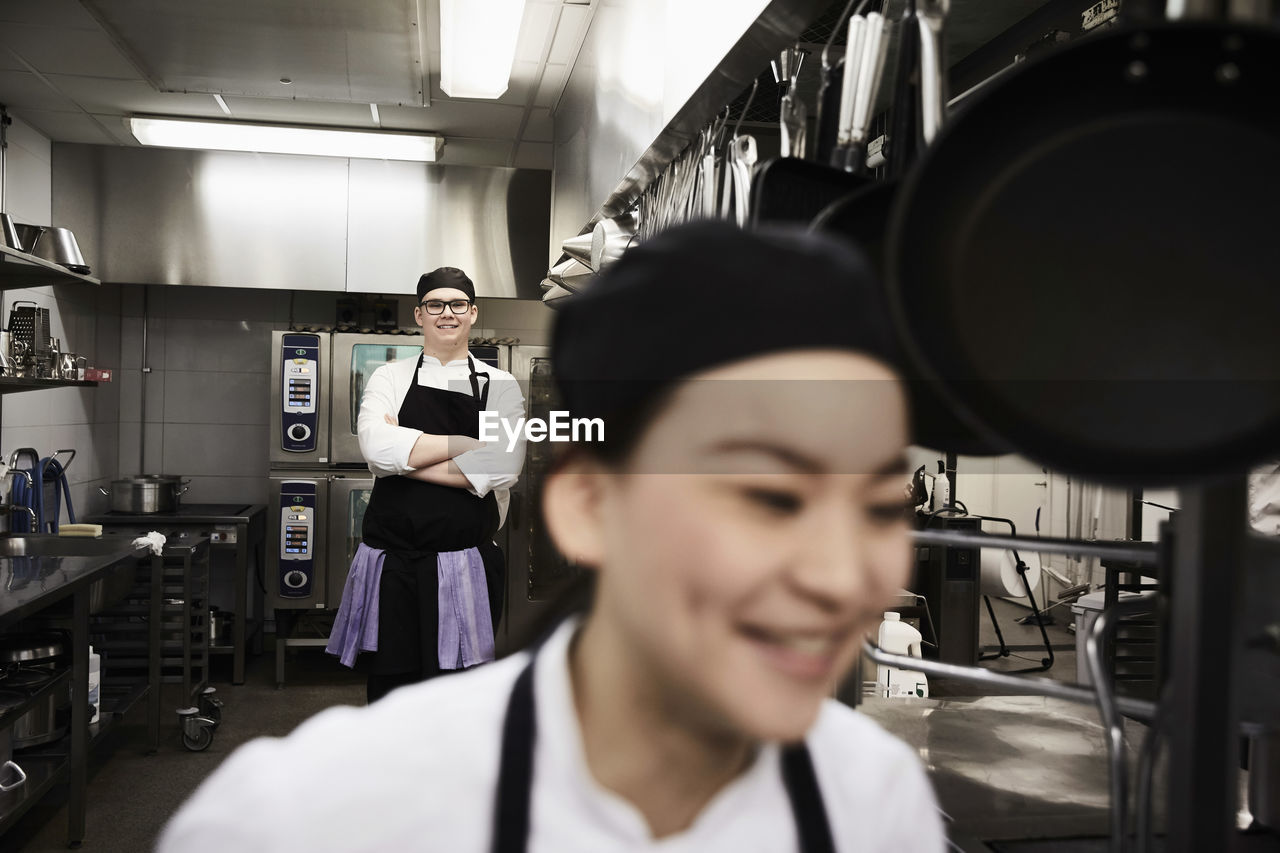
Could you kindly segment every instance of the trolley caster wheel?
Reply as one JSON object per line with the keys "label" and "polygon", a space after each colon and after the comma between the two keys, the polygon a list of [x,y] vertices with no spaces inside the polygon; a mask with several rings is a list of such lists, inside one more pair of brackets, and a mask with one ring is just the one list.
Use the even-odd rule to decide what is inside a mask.
{"label": "trolley caster wheel", "polygon": [[222,708],[224,704],[221,699],[216,697],[216,688],[206,687],[199,698],[199,708],[202,716],[212,721],[215,730],[220,723],[222,718]]}
{"label": "trolley caster wheel", "polygon": [[191,751],[200,751],[206,749],[212,742],[213,732],[217,725],[216,721],[202,714],[198,708],[194,707],[177,710],[180,719],[184,746]]}
{"label": "trolley caster wheel", "polygon": [[182,737],[184,747],[190,751],[203,751],[212,743],[213,737],[213,727],[201,726],[196,731],[194,736],[189,734],[184,731]]}

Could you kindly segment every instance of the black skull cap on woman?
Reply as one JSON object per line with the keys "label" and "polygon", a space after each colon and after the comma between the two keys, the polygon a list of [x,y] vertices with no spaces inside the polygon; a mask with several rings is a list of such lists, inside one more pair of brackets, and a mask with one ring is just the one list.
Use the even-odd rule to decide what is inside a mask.
{"label": "black skull cap on woman", "polygon": [[778,351],[826,348],[856,350],[896,367],[900,361],[882,289],[868,262],[854,247],[821,235],[790,228],[765,228],[749,232],[721,222],[702,222],[673,228],[627,252],[595,280],[588,290],[564,300],[553,330],[553,369],[563,402],[574,417],[603,418],[638,408],[674,381],[725,363]]}

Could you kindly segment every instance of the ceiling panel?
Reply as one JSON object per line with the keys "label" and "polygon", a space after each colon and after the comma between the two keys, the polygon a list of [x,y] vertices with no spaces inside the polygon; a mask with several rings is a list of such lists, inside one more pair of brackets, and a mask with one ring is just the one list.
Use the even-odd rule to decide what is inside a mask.
{"label": "ceiling panel", "polygon": [[77,74],[128,79],[139,77],[139,73],[105,34],[99,30],[91,30],[7,24],[0,28],[0,43],[20,56],[42,73]]}
{"label": "ceiling panel", "polygon": [[554,3],[530,2],[526,4],[517,43],[515,57],[516,61],[530,61],[535,63],[540,62],[551,28],[555,25],[558,7]]}
{"label": "ceiling panel", "polygon": [[35,110],[25,110],[20,113],[21,118],[49,138],[61,142],[67,142],[106,145],[116,144],[116,139],[108,135],[93,118],[83,112],[51,112]]}
{"label": "ceiling panel", "polygon": [[9,23],[22,23],[56,27],[98,30],[98,24],[94,19],[77,0],[4,0],[0,5],[0,22]]}
{"label": "ceiling panel", "polygon": [[[270,99],[258,99],[227,96],[226,100],[233,119],[358,127],[374,127],[371,112],[366,104]],[[211,96],[208,101],[213,104]]]}
{"label": "ceiling panel", "polygon": [[60,90],[87,111],[93,113],[145,113],[180,116],[219,117],[224,115],[210,95],[159,92],[146,82],[134,80],[122,80],[52,74],[48,79]]}
{"label": "ceiling panel", "polygon": [[552,108],[563,86],[566,65],[548,63],[544,71],[543,76],[533,103],[538,107]]}
{"label": "ceiling panel", "polygon": [[523,107],[483,102],[436,100],[430,108],[380,107],[381,126],[386,129],[427,130],[470,137],[513,139],[523,117]]}
{"label": "ceiling panel", "polygon": [[549,109],[543,108],[534,108],[530,113],[523,135],[523,140],[529,142],[553,142],[553,121]]}
{"label": "ceiling panel", "polygon": [[269,97],[282,95],[280,77],[292,80],[290,94],[304,99],[388,103],[415,103],[419,85],[417,34],[411,22],[416,12],[415,0],[294,0],[287,2],[243,0],[84,0],[138,59],[148,73],[166,89]]}
{"label": "ceiling panel", "polygon": [[590,8],[585,6],[564,6],[562,12],[552,48],[548,58],[548,63],[565,64],[572,62],[585,34],[585,28],[591,17]]}
{"label": "ceiling panel", "polygon": [[526,141],[520,144],[515,157],[514,166],[518,168],[525,168],[551,170],[553,161],[552,145],[548,143],[535,143]]}
{"label": "ceiling panel", "polygon": [[29,109],[57,111],[76,111],[75,104],[53,91],[35,75],[25,71],[2,71],[0,75],[0,103],[6,104],[9,108],[18,110]]}
{"label": "ceiling panel", "polygon": [[507,166],[512,143],[502,140],[478,139],[460,139],[458,140],[447,140],[440,161],[443,165]]}

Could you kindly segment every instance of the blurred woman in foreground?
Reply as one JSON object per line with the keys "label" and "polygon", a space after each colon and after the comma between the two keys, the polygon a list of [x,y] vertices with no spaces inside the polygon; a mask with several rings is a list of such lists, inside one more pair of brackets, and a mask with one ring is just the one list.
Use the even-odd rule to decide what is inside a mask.
{"label": "blurred woman in foreground", "polygon": [[559,549],[586,572],[585,613],[567,618],[535,649],[450,679],[402,688],[370,708],[328,710],[285,737],[246,745],[208,780],[166,829],[161,850],[293,850],[604,851],[942,851],[944,842],[932,792],[915,754],[868,719],[827,697],[856,660],[863,639],[909,576],[910,552],[904,495],[908,415],[878,288],[860,257],[838,244],[791,232],[747,234],[717,223],[678,228],[632,250],[557,316],[552,360],[569,415],[604,420],[605,441],[570,446],[545,483],[544,518]]}

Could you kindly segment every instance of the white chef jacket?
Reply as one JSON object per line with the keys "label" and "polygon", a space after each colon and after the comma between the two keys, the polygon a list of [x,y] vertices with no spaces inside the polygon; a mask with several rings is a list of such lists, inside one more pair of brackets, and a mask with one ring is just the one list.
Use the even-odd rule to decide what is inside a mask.
{"label": "white chef jacket", "polygon": [[[383,415],[396,417],[413,381],[418,358],[414,357],[379,366],[366,382],[357,423],[360,448],[371,472],[378,477],[406,474],[413,470],[408,463],[409,455],[422,430],[387,424]],[[471,485],[468,491],[481,498],[494,491],[499,511],[499,526],[505,522],[509,500],[509,490],[516,482],[524,459],[525,443],[522,430],[514,446],[508,451],[507,429],[499,425],[499,441],[455,457],[454,461]],[[475,358],[477,372],[489,375],[489,387],[486,411],[496,412],[499,422],[514,432],[518,421],[525,416],[525,404],[518,382],[510,374]],[[471,395],[470,368],[466,358],[442,364],[433,356],[423,355],[423,367],[418,371],[417,382],[424,386]]]}
{"label": "white chef jacket", "polygon": [[[308,720],[285,739],[260,738],[238,749],[195,793],[163,830],[157,853],[285,853],[347,853],[415,850],[484,853],[489,850],[503,720],[514,681],[530,658],[523,653],[488,666],[398,689],[370,707],[334,707]],[[575,625],[565,624],[552,635],[537,658],[534,688],[537,740],[534,753],[529,853],[600,853],[604,851],[661,851],[667,853],[784,853],[798,850],[795,820],[783,785],[778,745],[763,746],[752,766],[715,796],[687,830],[655,841],[638,809],[595,782],[586,763],[568,674],[567,651]],[[837,850],[869,853],[941,853],[946,845],[933,793],[915,753],[868,718],[833,700],[826,700],[807,740]]]}

